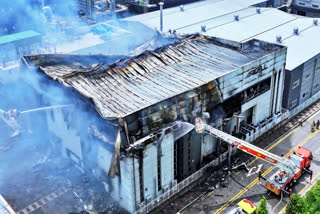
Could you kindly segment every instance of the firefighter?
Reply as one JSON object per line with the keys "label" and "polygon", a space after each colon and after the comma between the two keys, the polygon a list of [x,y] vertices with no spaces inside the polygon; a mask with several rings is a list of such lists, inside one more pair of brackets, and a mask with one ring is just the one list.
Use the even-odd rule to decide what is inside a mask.
{"label": "firefighter", "polygon": [[299,120],[299,124],[302,128],[303,124],[303,119],[301,117]]}
{"label": "firefighter", "polygon": [[280,171],[279,176],[279,178],[280,176],[279,181],[282,181],[283,175],[284,175],[282,171]]}
{"label": "firefighter", "polygon": [[314,120],[313,123],[311,125],[311,132],[314,132],[315,124]]}
{"label": "firefighter", "polygon": [[320,123],[319,119],[318,121],[317,119],[316,128],[317,129],[319,129]]}

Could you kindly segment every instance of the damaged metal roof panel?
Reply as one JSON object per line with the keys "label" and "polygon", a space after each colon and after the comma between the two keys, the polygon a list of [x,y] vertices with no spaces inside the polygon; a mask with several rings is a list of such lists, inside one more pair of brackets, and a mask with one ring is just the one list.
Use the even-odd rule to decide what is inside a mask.
{"label": "damaged metal roof panel", "polygon": [[142,109],[174,96],[193,89],[205,84],[273,51],[279,47],[274,45],[263,46],[253,42],[243,45],[237,44],[239,48],[232,47],[226,43],[233,44],[227,41],[223,44],[221,39],[206,37],[198,35],[193,35],[183,38],[174,44],[165,46],[154,51],[147,51],[135,57],[120,60],[113,64],[109,65],[103,63],[90,67],[75,69],[74,65],[76,62],[48,64],[44,62],[38,63],[39,69],[55,80],[57,80],[66,86],[71,87],[92,100],[101,116],[105,118],[120,117],[124,117]]}

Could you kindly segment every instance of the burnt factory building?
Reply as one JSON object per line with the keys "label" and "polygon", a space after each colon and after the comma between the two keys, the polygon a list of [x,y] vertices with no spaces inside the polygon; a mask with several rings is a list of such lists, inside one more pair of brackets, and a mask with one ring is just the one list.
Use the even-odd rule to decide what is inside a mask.
{"label": "burnt factory building", "polygon": [[[142,213],[153,209],[203,175],[206,167],[210,165],[216,166],[228,156],[227,148],[219,148],[215,138],[209,136],[197,134],[192,127],[196,116],[210,115],[209,124],[220,128],[225,120],[223,128],[227,132],[246,138],[261,134],[265,129],[279,122],[279,112],[281,108],[285,61],[287,49],[283,46],[255,40],[242,43],[195,34],[181,39],[177,42],[152,51],[147,51],[135,57],[122,59],[111,65],[104,63],[106,59],[90,56],[91,60],[84,56],[40,55],[24,57],[25,64],[34,66],[48,77],[50,83],[59,85],[72,94],[69,101],[75,105],[71,108],[57,109],[48,112],[47,117],[48,128],[56,137],[54,142],[62,153],[74,161],[75,165],[85,173],[91,175],[104,184],[106,191],[128,211]],[[242,124],[247,124],[251,131],[240,133],[237,129],[237,120],[234,114],[243,116]]]}

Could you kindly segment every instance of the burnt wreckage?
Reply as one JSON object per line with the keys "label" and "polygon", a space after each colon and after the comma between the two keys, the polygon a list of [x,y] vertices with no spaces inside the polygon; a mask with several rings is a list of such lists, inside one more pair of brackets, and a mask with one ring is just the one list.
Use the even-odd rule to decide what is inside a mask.
{"label": "burnt wreckage", "polygon": [[[147,51],[135,57],[122,59],[111,65],[104,63],[106,59],[101,56],[45,55],[24,56],[23,61],[29,67],[34,66],[49,77],[48,81],[54,84],[60,83],[75,96],[75,109],[54,109],[47,115],[48,129],[61,139],[57,143],[62,153],[72,159],[83,172],[90,174],[103,183],[107,192],[124,208],[130,212],[142,213],[153,209],[200,177],[208,165],[216,165],[227,157],[227,148],[219,148],[217,140],[211,136],[197,134],[193,128],[194,118],[205,112],[211,116],[209,123],[215,127],[220,127],[225,119],[229,118],[224,126],[224,130],[245,139],[247,136],[237,129],[237,119],[232,115],[242,115],[241,124],[259,125],[260,122],[280,113],[284,70],[287,49],[279,45],[253,40],[243,43],[238,43],[227,40],[196,35],[190,35],[173,44],[151,51]],[[87,113],[91,116],[83,117],[82,112]]]}

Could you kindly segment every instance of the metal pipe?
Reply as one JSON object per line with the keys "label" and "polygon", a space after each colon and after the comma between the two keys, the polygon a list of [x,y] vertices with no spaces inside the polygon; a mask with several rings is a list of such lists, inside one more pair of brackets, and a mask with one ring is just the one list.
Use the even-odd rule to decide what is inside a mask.
{"label": "metal pipe", "polygon": [[163,8],[164,2],[160,2],[159,4],[160,8],[160,31],[163,32]]}

